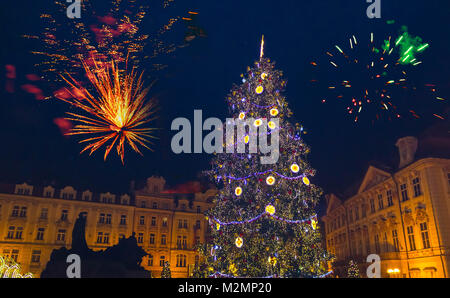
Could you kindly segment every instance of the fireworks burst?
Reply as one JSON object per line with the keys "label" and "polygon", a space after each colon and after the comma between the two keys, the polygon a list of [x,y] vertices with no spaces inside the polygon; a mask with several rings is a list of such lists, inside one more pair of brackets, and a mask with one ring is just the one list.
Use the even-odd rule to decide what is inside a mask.
{"label": "fireworks burst", "polygon": [[[54,3],[58,6],[58,12],[53,14],[49,13],[40,15],[44,26],[43,31],[35,35],[25,35],[26,38],[35,39],[40,42],[40,49],[32,52],[42,57],[42,61],[36,65],[47,81],[61,82],[61,77],[57,74],[61,69],[74,76],[79,72],[83,71],[83,66],[80,61],[92,64],[93,60],[106,62],[112,60],[121,63],[128,61],[136,65],[148,59],[152,59],[152,67],[145,67],[151,71],[159,71],[167,66],[163,63],[157,63],[154,58],[166,55],[175,51],[180,46],[167,35],[182,18],[178,16],[166,16],[166,10],[173,1],[165,1],[158,7],[152,7],[152,13],[158,13],[158,25],[152,20],[152,26],[143,26],[143,21],[149,10],[148,5],[138,5],[136,0],[111,0],[104,3],[94,3],[94,1],[84,0],[82,4],[82,19],[68,20],[66,16],[66,3],[63,1]],[[145,28],[145,34],[141,28]],[[145,46],[145,55],[143,50]]]}
{"label": "fireworks burst", "polygon": [[124,164],[124,149],[126,142],[136,152],[142,155],[138,147],[139,145],[151,150],[149,138],[157,138],[151,134],[156,128],[146,128],[140,127],[156,118],[150,118],[154,113],[154,101],[145,101],[149,88],[143,88],[142,72],[139,76],[134,69],[122,75],[116,64],[112,62],[107,65],[94,61],[94,67],[82,62],[83,67],[89,80],[98,95],[93,94],[80,83],[68,74],[62,78],[70,85],[71,89],[66,91],[71,94],[71,98],[60,97],[60,99],[86,112],[90,116],[68,112],[71,117],[66,119],[79,123],[66,135],[85,135],[92,136],[80,141],[80,143],[88,143],[81,152],[90,150],[90,155],[105,144],[106,147],[104,157],[105,161],[114,146]]}
{"label": "fireworks burst", "polygon": [[[423,62],[417,60],[417,55],[424,51],[429,45],[423,44],[421,38],[410,36],[403,27],[403,33],[397,38],[390,36],[377,48],[374,33],[370,33],[368,44],[354,35],[348,39],[348,47],[335,45],[333,49],[326,52],[327,62],[320,66],[335,78],[336,72],[342,80],[337,81],[333,78],[327,79],[324,87],[330,92],[331,96],[336,98],[340,104],[344,104],[348,114],[357,122],[363,115],[373,120],[402,118],[406,113],[417,118],[419,117],[412,107],[407,91],[418,89],[415,85],[408,81],[408,71]],[[311,62],[312,67],[317,67],[319,62]],[[429,89],[434,93],[437,89],[434,87]],[[434,96],[437,100],[442,100],[442,97]],[[322,102],[326,102],[327,98],[322,98]],[[315,83],[319,80],[310,80]]]}

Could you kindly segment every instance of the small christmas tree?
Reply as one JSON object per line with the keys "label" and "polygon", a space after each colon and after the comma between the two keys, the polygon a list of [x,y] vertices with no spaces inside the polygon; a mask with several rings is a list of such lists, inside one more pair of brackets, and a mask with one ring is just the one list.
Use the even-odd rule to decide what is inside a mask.
{"label": "small christmas tree", "polygon": [[170,263],[167,261],[165,261],[161,275],[161,278],[171,278],[171,276]]}
{"label": "small christmas tree", "polygon": [[352,260],[350,260],[348,269],[347,276],[349,278],[359,278],[360,276],[359,269],[356,263]]}

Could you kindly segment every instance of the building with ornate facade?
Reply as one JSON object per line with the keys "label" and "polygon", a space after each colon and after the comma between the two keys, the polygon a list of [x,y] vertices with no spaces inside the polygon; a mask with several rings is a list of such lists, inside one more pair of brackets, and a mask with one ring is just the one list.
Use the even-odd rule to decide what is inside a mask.
{"label": "building with ornate facade", "polygon": [[[355,194],[344,197],[333,194],[327,195],[327,206],[326,215],[322,217],[324,226],[327,249],[335,255],[336,259],[332,266],[337,276],[345,277],[350,259],[358,262],[362,276],[366,276],[367,256],[371,254],[378,254],[381,260],[381,277],[403,278],[428,277],[450,277],[450,161],[448,157],[449,139],[423,140],[422,145],[415,136],[398,139],[396,145],[399,151],[399,164],[396,169],[390,170],[370,165]],[[424,154],[426,146],[432,143],[445,146],[438,150],[441,154]]]}
{"label": "building with ornate facade", "polygon": [[211,189],[204,192],[188,194],[164,193],[165,180],[160,177],[152,177],[147,180],[146,188],[119,195],[110,193],[93,194],[90,190],[78,191],[70,186],[58,190],[51,186],[43,187],[36,187],[26,184],[16,185],[0,194],[0,254],[11,257],[22,266],[22,272],[30,272],[37,276],[41,273],[49,259],[53,249],[65,246],[70,249],[73,225],[80,212],[87,212],[86,239],[88,246],[94,250],[102,250],[117,243],[121,236],[130,237],[134,232],[139,245],[148,253],[141,265],[155,277],[159,277],[165,261],[169,261],[173,277],[189,277],[199,257],[194,248],[197,243],[206,243],[209,227],[205,219],[204,212],[212,207],[212,199],[216,191]]}

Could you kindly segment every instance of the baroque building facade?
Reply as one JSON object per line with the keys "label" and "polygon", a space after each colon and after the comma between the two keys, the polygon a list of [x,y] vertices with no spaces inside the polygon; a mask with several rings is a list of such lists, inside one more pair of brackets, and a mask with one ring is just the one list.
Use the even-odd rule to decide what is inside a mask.
{"label": "baroque building facade", "polygon": [[87,212],[86,239],[89,248],[96,250],[103,250],[110,246],[117,244],[121,236],[128,237],[134,233],[138,243],[148,254],[143,260],[141,264],[146,270],[151,271],[153,277],[160,277],[164,262],[169,261],[173,277],[190,277],[199,257],[195,249],[196,244],[206,242],[209,234],[209,227],[203,213],[212,207],[212,198],[217,192],[213,189],[193,194],[178,194],[164,192],[165,180],[160,177],[152,177],[147,180],[146,188],[126,194],[118,195],[110,193],[93,194],[89,191],[78,191],[70,186],[58,190],[50,186],[40,187],[24,184],[16,185],[0,194],[0,255],[10,257],[20,264],[23,272],[30,272],[39,277],[49,259],[52,250],[65,246],[70,249],[73,225],[80,212]]}
{"label": "baroque building facade", "polygon": [[392,172],[376,166],[369,167],[356,193],[347,197],[339,197],[334,194],[326,195],[327,205],[326,215],[322,217],[325,233],[326,248],[336,256],[332,266],[336,276],[346,277],[349,261],[353,260],[359,264],[361,275],[365,277],[368,264],[367,257],[371,254],[377,254],[381,261],[381,277],[400,278],[436,277],[443,278],[450,278],[450,158],[434,157],[415,158],[419,140],[414,137],[406,137],[398,140],[396,144],[399,150],[400,160],[398,168]]}

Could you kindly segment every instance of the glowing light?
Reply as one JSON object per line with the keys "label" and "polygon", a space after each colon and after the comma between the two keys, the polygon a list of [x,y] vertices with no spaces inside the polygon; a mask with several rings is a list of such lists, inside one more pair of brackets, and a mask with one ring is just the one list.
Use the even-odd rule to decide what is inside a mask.
{"label": "glowing light", "polygon": [[274,206],[270,204],[268,205],[267,205],[265,209],[266,213],[270,214],[268,215],[273,215],[275,212],[276,211]]}
{"label": "glowing light", "polygon": [[257,127],[258,127],[262,124],[262,120],[260,119],[256,119],[254,122],[254,126]]}
{"label": "glowing light", "polygon": [[276,128],[276,124],[272,121],[269,121],[268,123],[268,127],[271,129],[275,129]]}
{"label": "glowing light", "polygon": [[311,223],[311,227],[315,230],[317,229],[318,221],[316,219],[312,219]]}
{"label": "glowing light", "polygon": [[261,79],[263,79],[263,80],[268,76],[267,73],[263,72],[261,75]]}
{"label": "glowing light", "polygon": [[240,196],[242,193],[242,188],[240,187],[236,187],[235,190],[235,194],[236,196]]}
{"label": "glowing light", "polygon": [[0,256],[0,277],[3,278],[33,278],[33,274],[31,273],[24,274],[24,275],[20,274],[21,267],[12,258],[8,257],[4,258],[3,256]]}
{"label": "glowing light", "polygon": [[249,143],[249,136],[248,135],[244,137],[244,143],[247,144]]}
{"label": "glowing light", "polygon": [[242,111],[239,115],[239,119],[242,120],[245,118],[245,113],[243,112]]}
{"label": "glowing light", "polygon": [[243,239],[241,237],[237,237],[235,241],[235,243],[236,247],[241,248],[243,245]]}
{"label": "glowing light", "polygon": [[259,85],[255,90],[255,91],[257,94],[261,94],[264,90],[263,86]]}
{"label": "glowing light", "polygon": [[216,230],[219,231],[221,226],[219,223],[216,223]]}
{"label": "glowing light", "polygon": [[277,262],[277,258],[275,257],[273,257],[269,256],[268,260],[268,264],[269,263],[273,266],[275,266]]}
{"label": "glowing light", "polygon": [[278,109],[274,108],[273,107],[270,111],[270,115],[273,116],[277,116],[279,112]]}
{"label": "glowing light", "polygon": [[295,163],[293,164],[292,164],[290,168],[293,173],[298,173],[299,171],[299,166]]}
{"label": "glowing light", "polygon": [[266,179],[266,183],[269,185],[273,185],[275,182],[275,178],[272,176],[268,176]]}
{"label": "glowing light", "polygon": [[307,177],[303,177],[302,180],[305,185],[309,185],[310,183],[309,179]]}

